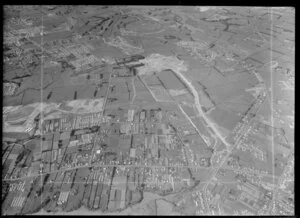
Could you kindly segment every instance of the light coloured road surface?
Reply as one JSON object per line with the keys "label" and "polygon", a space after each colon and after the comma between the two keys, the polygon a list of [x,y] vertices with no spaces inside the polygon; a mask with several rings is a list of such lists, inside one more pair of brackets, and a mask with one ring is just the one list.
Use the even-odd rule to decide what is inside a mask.
{"label": "light coloured road surface", "polygon": [[[181,111],[193,126],[195,128],[199,135],[203,140],[206,144],[207,144],[206,140],[203,138],[201,133],[198,129],[196,125],[195,125],[191,119],[182,108],[180,104],[178,104],[178,108],[179,107]],[[206,126],[205,127],[206,129]],[[215,136],[214,137],[215,139]]]}
{"label": "light coloured road surface", "polygon": [[132,105],[136,97],[136,91],[134,83],[136,77],[133,77],[132,80],[133,94],[132,100],[131,103]]}
{"label": "light coloured road surface", "polygon": [[227,155],[224,157],[223,158],[219,165],[220,166],[214,169],[216,170],[214,170],[210,179],[205,185],[203,188],[204,194],[204,201],[207,203],[205,203],[207,207],[209,206],[207,200],[206,191],[207,187],[210,183],[214,177],[215,177],[219,170],[224,164],[234,148],[238,146],[237,145],[242,141],[243,134],[242,133],[239,137],[239,138],[233,146],[229,148]]}
{"label": "light coloured road surface", "polygon": [[204,117],[203,118],[206,122],[209,127],[213,130],[215,134],[227,147],[231,147],[232,145],[227,142],[216,128],[213,122],[210,121],[207,117],[202,110],[201,105],[199,100],[199,96],[198,93],[194,87],[191,82],[188,81],[182,73],[178,71],[174,71],[189,87],[192,92],[194,96],[195,102],[195,104],[200,116]]}
{"label": "light coloured road surface", "polygon": [[[197,170],[197,169],[202,170],[213,170],[215,169],[216,171],[220,169],[220,167],[206,167],[191,165],[166,165],[168,166],[160,165],[154,165],[136,164],[138,165],[130,164],[119,165],[117,164],[104,164],[94,163],[94,164],[78,166],[74,167],[61,169],[49,172],[41,173],[14,179],[4,179],[1,181],[16,181],[24,179],[31,178],[43,175],[57,173],[72,170],[83,168],[94,167],[128,167],[147,168],[180,168],[185,169],[189,168]],[[241,170],[230,168],[232,167],[224,167],[221,169],[230,170],[234,170],[241,171]],[[272,175],[268,175],[261,173],[260,173],[256,175],[260,175],[263,177],[272,177]]]}
{"label": "light coloured road surface", "polygon": [[[223,159],[219,165],[214,171],[212,176],[208,183],[206,183],[203,190],[204,190],[204,196],[206,196],[206,189],[208,185],[212,180],[215,176],[220,168],[222,168],[222,167],[231,153],[232,153],[233,149],[237,147],[243,140],[245,133],[247,133],[251,126],[251,122],[247,123],[249,124],[244,124],[240,129],[240,133],[237,138],[234,145],[227,150],[228,153],[227,154]],[[276,178],[275,177],[274,172],[273,175],[268,175],[268,177]],[[207,197],[205,197],[206,205],[208,205],[207,201]],[[260,104],[262,103],[261,101]],[[257,105],[256,107],[258,107]]]}
{"label": "light coloured road surface", "polygon": [[201,134],[197,127],[196,126],[192,121],[191,119],[186,113],[183,109],[179,103],[178,106],[179,107],[181,111],[193,126],[200,136],[201,136]]}

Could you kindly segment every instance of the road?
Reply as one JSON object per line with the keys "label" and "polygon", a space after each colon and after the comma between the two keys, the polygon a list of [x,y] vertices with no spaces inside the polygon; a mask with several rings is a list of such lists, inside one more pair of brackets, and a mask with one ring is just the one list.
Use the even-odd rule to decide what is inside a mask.
{"label": "road", "polygon": [[[198,93],[192,84],[184,75],[184,74],[177,70],[174,70],[174,74],[175,72],[179,78],[180,77],[193,93],[195,105],[198,111],[199,115],[203,117],[207,124],[207,126],[211,127],[214,133],[219,139],[221,141],[226,145],[228,150],[226,155],[220,163],[218,167],[216,167],[212,173],[211,179],[205,184],[204,190],[204,194],[206,194],[206,192],[205,191],[208,185],[215,176],[220,168],[222,167],[234,148],[238,146],[243,138],[244,134],[240,134],[237,139],[234,145],[232,145],[225,140],[225,139],[217,129],[214,123],[206,116],[202,110],[200,102]],[[244,133],[249,129],[250,125],[246,125],[242,127],[242,129],[241,133]],[[205,196],[205,202],[207,199]],[[207,201],[206,203],[208,206]]]}
{"label": "road", "polygon": [[[176,101],[172,96],[170,97],[174,100],[172,102],[176,103],[181,111],[188,120],[193,126],[199,135],[203,140],[206,144],[206,140],[204,140],[201,133],[197,127],[193,122],[191,119],[186,113],[178,102],[176,102]],[[142,79],[141,80],[146,88],[147,88],[153,97],[157,102],[162,102],[158,100],[149,88]],[[216,140],[217,142],[216,137],[214,134],[213,136],[215,140],[215,142]],[[169,102],[167,101],[162,101],[165,102]],[[206,125],[205,128],[207,128]]]}
{"label": "road", "polygon": [[[200,131],[199,131],[197,127],[193,122],[191,119],[182,108],[180,104],[178,104],[178,108],[179,107],[181,111],[193,126],[195,128],[199,135],[206,144],[207,144],[205,138],[204,140]],[[210,146],[208,145],[207,145],[208,147]]]}
{"label": "road", "polygon": [[[226,151],[228,152],[227,155],[222,159],[224,160],[220,162],[219,167],[216,168],[213,173],[210,180],[205,185],[203,189],[204,190],[204,194],[206,203],[206,205],[208,205],[207,201],[206,192],[207,187],[215,176],[220,168],[222,168],[227,159],[234,149],[241,143],[244,138],[245,135],[249,130],[251,126],[251,122],[249,121],[248,120],[248,124],[242,124],[244,125],[240,128],[238,136],[235,141],[235,144]],[[257,99],[257,101],[254,107],[259,109],[259,105],[264,101],[261,101],[261,99]],[[274,173],[273,175],[268,175],[273,178],[274,177]]]}
{"label": "road", "polygon": [[135,99],[136,95],[136,91],[134,83],[135,79],[135,77],[133,77],[132,80],[133,91],[133,95],[132,99],[131,104],[132,105]]}
{"label": "road", "polygon": [[[199,115],[203,117],[209,127],[214,131],[214,135],[216,135],[227,147],[231,147],[232,145],[225,140],[225,139],[217,129],[215,126],[215,124],[206,116],[202,110],[200,102],[198,93],[192,84],[180,71],[176,70],[174,70],[174,74],[175,72],[177,76],[180,77],[189,88],[192,92],[195,100],[194,100],[196,108],[197,108]],[[155,96],[152,92],[147,86],[142,79],[141,80],[145,86],[152,95],[156,101],[158,101],[155,97]],[[180,109],[182,110],[181,106]]]}
{"label": "road", "polygon": [[[207,182],[203,188],[204,192],[204,197],[205,195],[204,199],[206,203],[207,207],[208,205],[206,193],[207,186],[211,183],[212,179],[215,177],[218,172],[220,168],[222,168],[224,164],[228,158],[231,153],[232,153],[233,149],[237,147],[241,142],[243,138],[243,134],[240,134],[238,139],[237,139],[235,144],[227,150],[227,154],[220,163],[218,167],[216,168],[215,169],[212,174],[211,179]],[[243,127],[245,128],[248,126],[244,127],[246,126]],[[244,132],[246,131],[241,131]]]}
{"label": "road", "polygon": [[192,92],[194,96],[196,108],[197,108],[199,115],[203,117],[203,118],[206,122],[209,127],[213,130],[215,135],[228,147],[231,147],[232,145],[228,143],[225,139],[217,129],[215,126],[215,124],[209,120],[209,119],[204,113],[201,107],[200,100],[199,102],[199,97],[198,93],[190,81],[189,82],[181,72],[176,70],[177,71],[174,71],[185,83],[190,89]]}
{"label": "road", "polygon": [[[87,165],[78,166],[67,168],[56,170],[54,171],[41,173],[14,179],[4,179],[1,181],[16,181],[24,179],[33,178],[38,176],[42,176],[51,173],[51,174],[56,173],[67,171],[84,168],[93,167],[128,167],[147,168],[178,168],[185,169],[190,168],[195,169],[210,170],[215,169],[215,171],[219,170],[221,168],[219,167],[215,168],[211,167],[206,167],[191,165],[165,165],[167,166],[161,165],[156,165],[136,164],[105,164],[95,163],[93,164],[91,163]],[[236,170],[236,169],[229,167],[223,167],[222,169],[232,170]],[[264,177],[274,177],[271,175],[259,174]],[[182,143],[183,143],[182,139],[178,136]]]}

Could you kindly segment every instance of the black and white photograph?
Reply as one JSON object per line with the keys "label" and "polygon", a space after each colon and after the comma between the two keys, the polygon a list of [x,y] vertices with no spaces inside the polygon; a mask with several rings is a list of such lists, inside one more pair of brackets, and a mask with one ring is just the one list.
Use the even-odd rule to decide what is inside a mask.
{"label": "black and white photograph", "polygon": [[85,215],[100,216],[115,215],[128,216],[141,215],[164,216],[295,216],[294,147],[295,85],[295,7],[263,6],[139,5],[3,5],[3,70],[2,161],[2,216],[30,215],[65,216]]}

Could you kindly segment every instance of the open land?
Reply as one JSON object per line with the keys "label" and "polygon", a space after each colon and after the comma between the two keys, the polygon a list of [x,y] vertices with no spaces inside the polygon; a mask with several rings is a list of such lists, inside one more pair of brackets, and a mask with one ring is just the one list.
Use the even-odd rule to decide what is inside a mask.
{"label": "open land", "polygon": [[40,6],[5,6],[4,19],[3,126],[2,153],[2,215],[251,215],[294,215],[294,164],[295,8],[284,7],[132,6]]}

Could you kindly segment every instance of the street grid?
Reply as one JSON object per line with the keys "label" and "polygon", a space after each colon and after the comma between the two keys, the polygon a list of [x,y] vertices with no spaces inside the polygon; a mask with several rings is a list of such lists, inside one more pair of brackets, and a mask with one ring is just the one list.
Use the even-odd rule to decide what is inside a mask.
{"label": "street grid", "polygon": [[[120,168],[124,168],[122,167],[129,168],[155,168],[153,169],[159,168],[168,169],[166,168],[182,169],[186,169],[205,170],[209,171],[212,170],[216,170],[220,169],[229,170],[240,172],[245,172],[239,169],[238,169],[222,167],[211,167],[191,166],[171,166],[173,165],[167,166],[159,165],[155,166],[151,165],[147,166],[148,165],[125,165],[119,164],[121,165],[113,164],[108,164],[110,165],[104,164],[96,164],[87,166],[86,165],[69,168],[63,169],[58,170],[49,172],[41,173],[37,175],[32,175],[24,177],[13,179],[5,179],[2,181],[16,181],[28,178],[33,178],[39,176],[43,176],[48,174],[52,174],[62,172],[69,171],[77,169],[94,167],[101,168],[115,167]],[[273,179],[273,175],[266,174],[262,173],[258,173],[254,172],[252,176],[265,177],[272,177]],[[279,178],[276,175],[275,178]]]}
{"label": "street grid", "polygon": [[[218,165],[217,167],[206,167],[185,165],[181,166],[175,166],[171,165],[169,166],[157,165],[159,166],[151,165],[133,165],[111,164],[92,164],[92,158],[91,158],[88,166],[80,166],[43,173],[41,172],[37,175],[33,175],[15,179],[4,179],[1,181],[15,181],[41,176],[41,187],[43,187],[43,175],[75,170],[80,168],[97,167],[103,168],[108,167],[115,167],[151,168],[184,168],[212,170],[212,174],[210,178],[200,183],[205,184],[203,189],[205,197],[208,185],[211,184],[220,169],[233,170],[242,171],[232,168],[227,168],[223,166],[233,151],[243,140],[244,134],[239,135],[238,138],[233,145],[229,144],[217,129],[215,125],[209,120],[203,112],[199,101],[199,97],[197,93],[195,95],[192,84],[179,72],[176,72],[184,82],[191,89],[194,96],[194,103],[199,113],[208,124],[204,127],[210,126],[214,132],[214,139],[218,138],[220,140],[227,146],[227,154]],[[275,179],[283,177],[275,176],[274,157],[275,159],[274,138],[274,128],[271,128],[272,134],[272,174],[257,173],[253,173],[254,176],[271,177],[273,182],[274,192],[272,196],[272,201],[269,209],[272,210],[275,200],[275,194],[278,190],[278,185],[275,184]],[[41,46],[40,44],[41,51],[41,112],[43,107],[43,92],[44,66],[43,57],[44,53],[43,42],[43,27],[41,30]],[[270,86],[271,92],[269,97],[271,106],[271,126],[274,127],[274,107],[273,84],[273,71],[271,63],[270,66],[270,75],[271,81]],[[271,21],[271,27],[270,48],[271,62],[273,57],[272,51],[273,43],[273,8],[270,9]],[[193,126],[201,138],[201,134],[189,116],[185,113],[180,104],[176,104],[186,118]],[[108,86],[103,106],[102,115],[103,115],[106,106],[110,88],[111,78],[111,73],[110,71]],[[133,88],[133,97],[129,105],[133,105],[136,95],[135,84],[134,86],[135,77],[131,80]],[[144,81],[143,79],[138,76],[138,77],[151,94],[156,102],[161,102],[155,98],[155,96]],[[60,182],[52,181],[51,184],[64,184],[68,183],[81,184],[85,184],[88,182]],[[159,182],[143,181],[143,183],[150,184],[163,184],[166,182]],[[234,184],[238,183],[237,181],[233,182],[227,182],[221,181],[222,184]],[[182,138],[178,134],[162,134],[165,135],[177,135],[184,146]],[[43,14],[43,6],[41,6],[42,14],[41,21],[42,19],[42,27],[44,22]],[[41,113],[40,123],[43,123],[43,113]],[[43,137],[43,132],[41,131],[41,136],[40,140],[42,145]],[[250,124],[242,127],[244,129],[249,129]],[[43,201],[43,192],[41,195],[41,204]],[[122,182],[113,182],[117,184],[125,184]],[[114,122],[117,123],[129,123],[125,121],[123,122]],[[172,183],[181,183],[183,182],[175,181]],[[161,135],[151,133],[150,135]],[[127,184],[136,182],[125,182]],[[210,201],[205,204],[209,206]],[[41,145],[41,155],[43,151]],[[208,201],[206,197],[204,201]],[[268,90],[266,95],[269,95]],[[94,147],[92,149],[93,152]],[[65,151],[66,154],[67,149]],[[100,181],[99,179],[95,179]]]}

